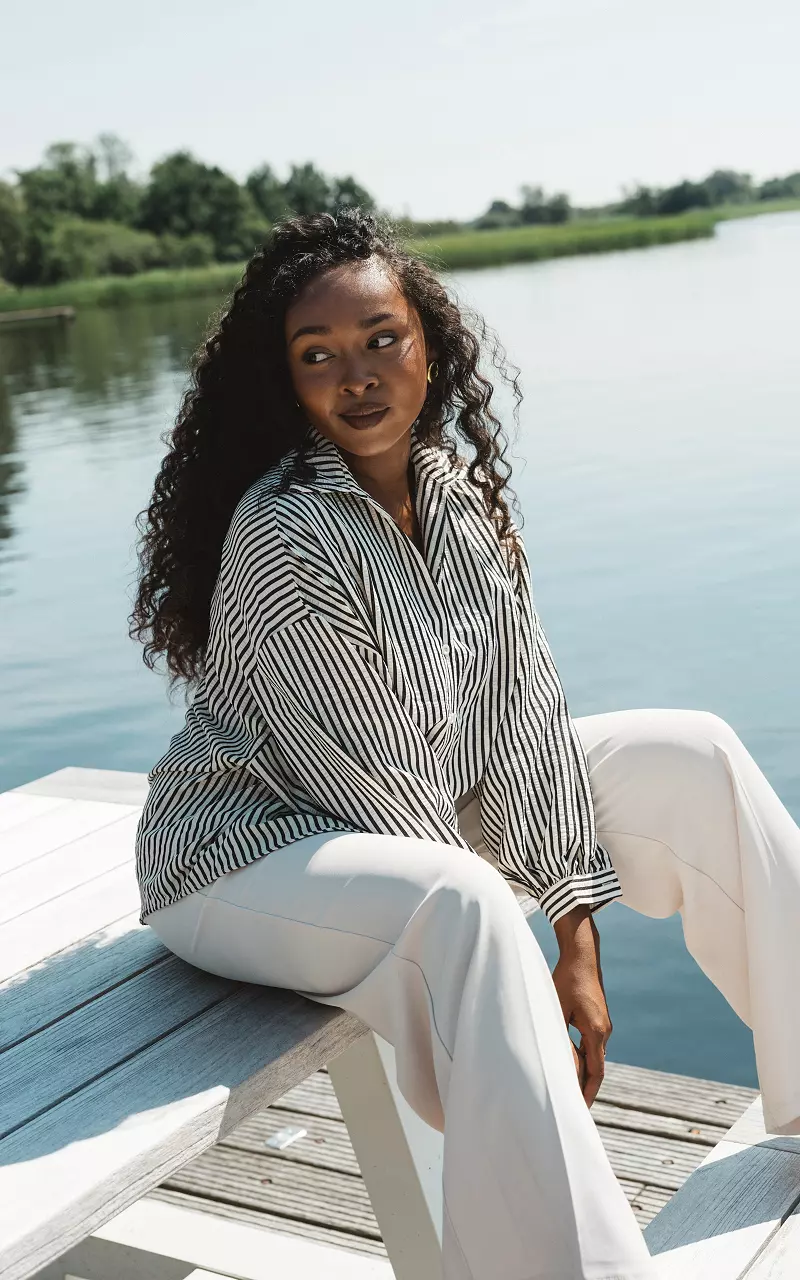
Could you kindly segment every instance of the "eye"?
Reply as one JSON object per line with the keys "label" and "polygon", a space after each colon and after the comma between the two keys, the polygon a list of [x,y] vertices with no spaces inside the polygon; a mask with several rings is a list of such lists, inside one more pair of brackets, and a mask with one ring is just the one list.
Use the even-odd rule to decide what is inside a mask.
{"label": "eye", "polygon": [[[304,353],[302,358],[303,362],[310,364],[320,364],[331,357],[326,352],[317,350],[311,350]],[[322,357],[319,359],[316,357]]]}
{"label": "eye", "polygon": [[388,334],[380,334],[373,337],[368,345],[379,344],[378,349],[383,349],[383,347],[394,344],[397,340],[395,335],[386,333]]}

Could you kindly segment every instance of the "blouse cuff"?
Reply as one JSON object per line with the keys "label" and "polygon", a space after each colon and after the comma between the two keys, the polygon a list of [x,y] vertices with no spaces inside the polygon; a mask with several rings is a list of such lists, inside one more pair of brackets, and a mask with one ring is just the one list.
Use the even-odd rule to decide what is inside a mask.
{"label": "blouse cuff", "polygon": [[550,886],[538,899],[540,907],[547,916],[551,924],[554,924],[565,914],[578,905],[591,905],[592,913],[622,895],[623,890],[613,867],[591,873],[570,876]]}

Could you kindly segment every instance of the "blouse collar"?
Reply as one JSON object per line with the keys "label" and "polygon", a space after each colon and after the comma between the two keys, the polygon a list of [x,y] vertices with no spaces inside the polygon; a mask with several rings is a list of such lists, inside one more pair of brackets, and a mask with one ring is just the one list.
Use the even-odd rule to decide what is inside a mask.
{"label": "blouse collar", "polygon": [[[345,490],[364,497],[365,492],[346,463],[338,446],[310,423],[306,438],[308,445],[304,455],[313,465],[316,473],[313,480],[298,482],[304,486],[329,490]],[[417,423],[412,424],[409,451],[409,456],[417,487],[421,488],[424,482],[432,482],[440,486],[447,486],[463,478],[466,467],[452,464],[446,448],[423,443],[417,433]]]}

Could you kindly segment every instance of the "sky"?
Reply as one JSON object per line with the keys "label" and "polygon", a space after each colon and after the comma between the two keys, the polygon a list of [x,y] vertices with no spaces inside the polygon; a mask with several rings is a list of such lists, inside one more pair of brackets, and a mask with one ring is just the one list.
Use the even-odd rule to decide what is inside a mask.
{"label": "sky", "polygon": [[183,148],[241,179],[266,161],[284,178],[291,164],[311,161],[330,175],[353,174],[388,212],[424,219],[476,217],[495,199],[517,200],[523,182],[567,192],[576,204],[607,203],[638,182],[663,186],[722,167],[750,172],[758,180],[800,169],[800,3],[796,0],[672,0],[666,5],[633,0],[403,0],[402,5],[326,0],[261,0],[143,0],[124,6],[104,0],[33,0],[23,5],[5,0],[0,47],[0,176],[35,164],[52,141],[91,143],[100,132],[115,132],[131,145],[140,175],[162,156]]}

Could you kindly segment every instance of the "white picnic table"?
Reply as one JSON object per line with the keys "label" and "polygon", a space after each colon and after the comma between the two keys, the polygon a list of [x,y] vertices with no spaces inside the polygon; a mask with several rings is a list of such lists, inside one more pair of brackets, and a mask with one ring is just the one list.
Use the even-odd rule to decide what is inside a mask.
{"label": "white picnic table", "polygon": [[[212,1276],[256,1280],[280,1276],[438,1280],[441,1274],[441,1137],[416,1117],[396,1090],[393,1051],[352,1016],[283,991],[229,982],[199,971],[173,957],[138,919],[139,901],[133,861],[134,832],[147,787],[144,774],[68,768],[0,795],[0,1280],[62,1280],[69,1275],[89,1280],[207,1280]],[[327,1063],[390,1260],[347,1252],[150,1200],[147,1194],[167,1177]],[[664,1276],[690,1280],[785,1280],[800,1273],[800,1139],[766,1136],[757,1100],[646,1229],[646,1237]]]}

